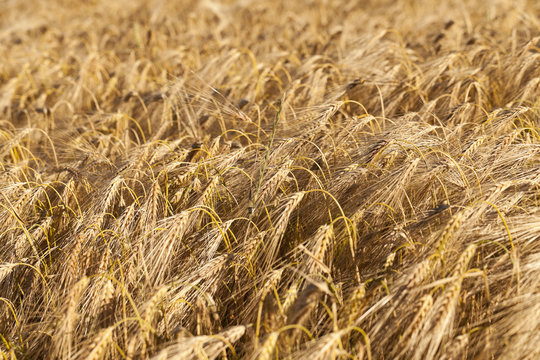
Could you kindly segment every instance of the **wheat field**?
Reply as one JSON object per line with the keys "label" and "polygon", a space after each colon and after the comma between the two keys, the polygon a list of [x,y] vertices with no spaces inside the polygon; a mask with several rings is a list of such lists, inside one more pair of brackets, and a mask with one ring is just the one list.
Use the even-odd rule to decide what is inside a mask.
{"label": "wheat field", "polygon": [[0,19],[0,352],[4,359],[540,359],[540,5],[534,0],[363,1],[327,0],[292,1],[268,0],[135,1],[1,0]]}

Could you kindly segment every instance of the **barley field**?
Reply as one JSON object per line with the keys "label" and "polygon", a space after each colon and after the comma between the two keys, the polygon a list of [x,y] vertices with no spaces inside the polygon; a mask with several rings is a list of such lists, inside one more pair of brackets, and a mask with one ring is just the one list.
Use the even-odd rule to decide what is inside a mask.
{"label": "barley field", "polygon": [[2,359],[479,359],[540,359],[540,3],[533,0],[362,1],[328,0],[74,1],[0,0],[0,351]]}

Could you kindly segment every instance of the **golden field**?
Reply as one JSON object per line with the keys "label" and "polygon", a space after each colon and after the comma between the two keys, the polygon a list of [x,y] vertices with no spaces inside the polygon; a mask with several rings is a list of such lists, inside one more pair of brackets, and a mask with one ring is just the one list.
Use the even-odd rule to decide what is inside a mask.
{"label": "golden field", "polygon": [[271,1],[267,0],[135,1],[2,0],[0,16],[0,352],[5,359],[540,359],[540,3],[530,0]]}

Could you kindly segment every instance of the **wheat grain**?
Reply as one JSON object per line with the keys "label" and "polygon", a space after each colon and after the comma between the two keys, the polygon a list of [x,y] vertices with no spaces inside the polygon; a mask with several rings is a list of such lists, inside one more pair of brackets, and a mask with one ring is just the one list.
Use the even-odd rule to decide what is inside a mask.
{"label": "wheat grain", "polygon": [[86,356],[86,360],[95,360],[103,358],[107,348],[111,340],[112,332],[113,334],[114,327],[109,327],[100,331],[92,341],[90,345],[90,353]]}
{"label": "wheat grain", "polygon": [[287,202],[286,202],[282,211],[274,226],[274,230],[269,234],[267,241],[265,253],[265,257],[264,261],[267,268],[271,265],[277,255],[277,253],[281,244],[281,241],[289,221],[290,216],[293,211],[303,198],[306,192],[298,192],[289,197]]}
{"label": "wheat grain", "polygon": [[67,276],[66,283],[71,284],[77,280],[79,271],[79,259],[82,248],[82,238],[78,236],[75,240],[75,243],[71,253],[70,254],[66,264],[67,270]]}
{"label": "wheat grain", "polygon": [[320,271],[324,272],[329,273],[329,269],[324,264],[324,258],[327,250],[334,235],[332,226],[326,225],[319,228],[314,236],[312,241],[313,247],[312,249],[313,259],[309,259],[307,262],[307,267],[308,273],[314,273]]}
{"label": "wheat grain", "polygon": [[267,204],[274,196],[277,190],[281,184],[286,178],[289,173],[289,167],[292,162],[290,161],[285,163],[284,167],[280,168],[275,174],[262,185],[259,191],[259,196],[256,202],[263,204]]}
{"label": "wheat grain", "polygon": [[253,359],[264,360],[270,360],[275,349],[280,333],[277,331],[270,333],[266,338],[261,347],[260,350],[256,356],[252,357]]}
{"label": "wheat grain", "polygon": [[423,326],[427,315],[433,304],[433,300],[432,296],[428,294],[422,297],[416,305],[414,311],[415,315],[413,319],[401,336],[398,345],[402,350],[397,357],[401,357],[404,353],[412,348],[417,341],[418,334]]}
{"label": "wheat grain", "polygon": [[458,277],[463,276],[467,269],[469,262],[474,255],[476,251],[477,246],[474,244],[470,244],[460,256],[455,266],[453,275],[454,277]]}
{"label": "wheat grain", "polygon": [[12,269],[18,264],[13,264],[5,263],[0,265],[0,284],[9,276],[12,271]]}
{"label": "wheat grain", "polygon": [[69,293],[68,293],[61,317],[61,319],[56,326],[54,336],[53,334],[54,342],[54,349],[52,353],[53,357],[67,358],[71,357],[73,347],[76,336],[74,336],[75,327],[78,316],[76,307],[83,292],[86,288],[89,282],[88,277],[84,277],[73,285]]}
{"label": "wheat grain", "polygon": [[441,360],[458,359],[463,357],[462,353],[467,350],[465,349],[469,342],[469,334],[464,334],[456,337],[448,346],[449,351],[444,354],[441,358]]}
{"label": "wheat grain", "polygon": [[347,300],[341,312],[342,314],[341,319],[342,317],[345,327],[351,326],[354,321],[358,316],[362,308],[362,305],[366,294],[366,290],[364,284],[362,284],[355,288]]}

